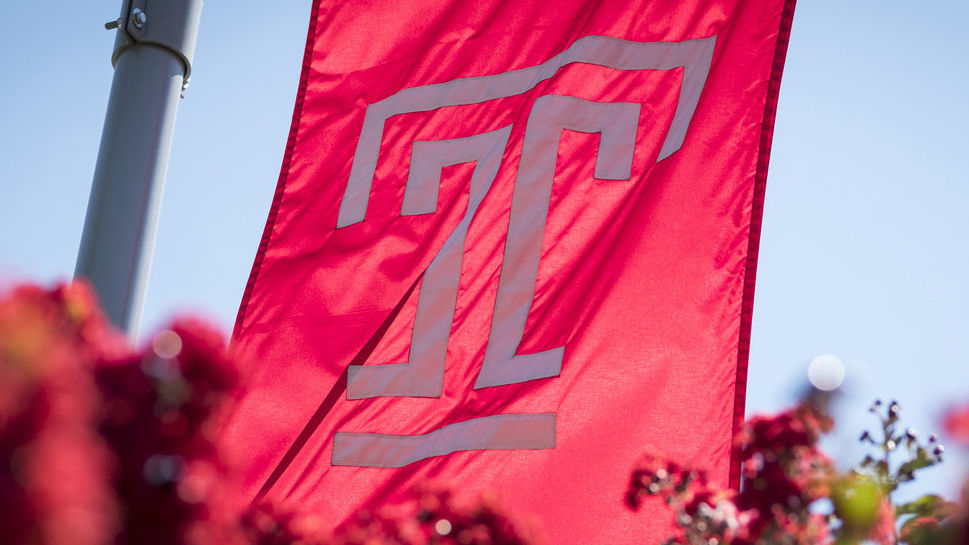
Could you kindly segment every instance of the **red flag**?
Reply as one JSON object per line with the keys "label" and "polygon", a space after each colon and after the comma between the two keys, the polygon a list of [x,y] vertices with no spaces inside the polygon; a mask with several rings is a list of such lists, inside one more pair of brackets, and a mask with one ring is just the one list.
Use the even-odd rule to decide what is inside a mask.
{"label": "red flag", "polygon": [[515,511],[539,516],[551,543],[629,543],[658,538],[666,523],[657,512],[630,514],[621,501],[636,457],[648,450],[707,468],[720,483],[738,481],[731,436],[742,415],[758,235],[775,105],[794,1],[680,0],[583,2],[422,0],[314,3],[297,104],[280,180],[236,325],[235,344],[258,363],[247,391],[223,429],[224,441],[244,460],[245,503],[258,496],[319,513],[336,525],[361,508],[381,504],[428,477],[469,489],[497,489]]}

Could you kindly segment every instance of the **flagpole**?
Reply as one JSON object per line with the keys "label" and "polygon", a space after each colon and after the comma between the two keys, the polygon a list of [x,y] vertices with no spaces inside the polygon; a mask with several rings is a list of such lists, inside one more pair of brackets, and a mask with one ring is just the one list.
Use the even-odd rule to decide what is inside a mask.
{"label": "flagpole", "polygon": [[109,319],[134,339],[139,325],[178,104],[189,79],[203,0],[167,0],[148,4],[147,0],[124,0],[120,17],[104,26],[118,29],[112,59],[114,73],[74,276],[88,279],[92,284]]}

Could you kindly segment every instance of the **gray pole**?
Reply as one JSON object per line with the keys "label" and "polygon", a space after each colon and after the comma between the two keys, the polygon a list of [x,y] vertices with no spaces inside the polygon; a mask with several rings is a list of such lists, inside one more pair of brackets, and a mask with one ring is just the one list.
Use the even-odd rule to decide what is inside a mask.
{"label": "gray pole", "polygon": [[187,85],[196,40],[202,0],[124,0],[120,17],[104,26],[118,29],[112,60],[114,73],[75,273],[91,282],[109,319],[134,339],[138,329],[179,98]]}

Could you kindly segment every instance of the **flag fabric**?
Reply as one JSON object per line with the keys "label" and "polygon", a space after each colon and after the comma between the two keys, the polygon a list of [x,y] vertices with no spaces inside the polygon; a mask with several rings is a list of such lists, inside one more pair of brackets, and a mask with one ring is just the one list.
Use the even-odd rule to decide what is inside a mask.
{"label": "flag fabric", "polygon": [[646,450],[706,469],[715,481],[737,485],[739,468],[731,435],[742,420],[757,247],[774,114],[794,0],[556,0],[419,0],[314,2],[293,123],[275,196],[236,324],[234,345],[254,362],[247,388],[221,430],[223,443],[243,465],[241,504],[260,499],[319,514],[335,526],[358,510],[372,508],[429,479],[468,490],[496,490],[514,512],[538,517],[550,543],[640,543],[658,539],[669,523],[659,509],[631,514],[622,503],[632,466]]}

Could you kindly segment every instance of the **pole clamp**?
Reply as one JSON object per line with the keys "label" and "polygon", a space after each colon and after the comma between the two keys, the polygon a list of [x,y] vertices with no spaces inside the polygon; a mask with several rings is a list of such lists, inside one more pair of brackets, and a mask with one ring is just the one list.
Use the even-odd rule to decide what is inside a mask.
{"label": "pole clamp", "polygon": [[116,65],[118,57],[126,50],[140,44],[156,46],[168,50],[179,58],[184,65],[183,90],[187,88],[193,60],[202,5],[202,0],[124,0],[120,17],[105,24],[106,29],[118,29],[112,59],[112,66]]}

